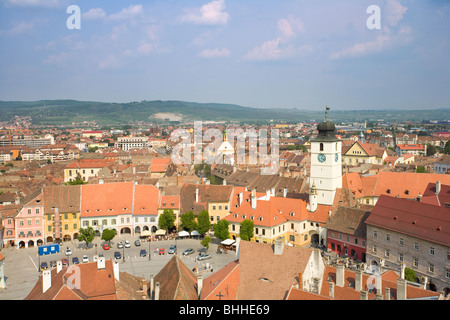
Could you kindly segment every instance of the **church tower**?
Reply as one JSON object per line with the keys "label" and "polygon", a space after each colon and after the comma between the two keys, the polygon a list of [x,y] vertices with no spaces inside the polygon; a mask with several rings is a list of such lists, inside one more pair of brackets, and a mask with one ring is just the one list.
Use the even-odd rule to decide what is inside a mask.
{"label": "church tower", "polygon": [[325,120],[319,124],[317,128],[319,132],[318,136],[310,141],[311,143],[311,164],[310,185],[310,189],[314,188],[317,195],[317,203],[324,205],[332,205],[335,197],[336,189],[342,187],[342,175],[341,140],[336,137],[336,132],[334,123],[328,120],[327,117],[328,107],[326,107],[325,116]]}

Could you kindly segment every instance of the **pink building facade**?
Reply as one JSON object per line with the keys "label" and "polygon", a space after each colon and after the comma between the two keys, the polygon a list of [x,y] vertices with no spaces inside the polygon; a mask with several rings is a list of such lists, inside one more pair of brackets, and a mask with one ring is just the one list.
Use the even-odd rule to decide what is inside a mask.
{"label": "pink building facade", "polygon": [[40,245],[44,243],[44,218],[43,193],[35,194],[29,198],[24,200],[23,205],[15,218],[15,243],[18,248],[26,248]]}

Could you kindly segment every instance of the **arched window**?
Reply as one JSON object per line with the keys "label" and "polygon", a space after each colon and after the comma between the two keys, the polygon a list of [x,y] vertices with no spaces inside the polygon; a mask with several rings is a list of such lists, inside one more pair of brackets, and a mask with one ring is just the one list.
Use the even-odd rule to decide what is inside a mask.
{"label": "arched window", "polygon": [[324,150],[324,146],[323,143],[320,143],[320,151],[323,151]]}

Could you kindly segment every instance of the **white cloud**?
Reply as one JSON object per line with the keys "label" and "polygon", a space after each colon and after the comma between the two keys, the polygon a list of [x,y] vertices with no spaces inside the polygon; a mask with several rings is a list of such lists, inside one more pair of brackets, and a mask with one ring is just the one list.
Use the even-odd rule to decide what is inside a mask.
{"label": "white cloud", "polygon": [[182,16],[182,22],[189,22],[197,24],[210,25],[223,25],[227,24],[230,15],[226,12],[224,12],[225,6],[224,0],[214,0],[202,6],[198,9],[193,9],[187,10],[186,14]]}
{"label": "white cloud", "polygon": [[11,28],[7,30],[0,30],[0,36],[3,35],[10,36],[14,36],[22,34],[31,32],[34,28],[36,23],[36,21],[22,21],[17,24]]}
{"label": "white cloud", "polygon": [[408,9],[407,7],[402,6],[399,0],[387,0],[386,11],[386,20],[390,26],[394,27],[397,26],[398,22],[403,19],[403,17],[406,13]]}
{"label": "white cloud", "polygon": [[149,43],[145,41],[142,41],[137,49],[137,52],[140,54],[147,55],[154,51],[157,45]]}
{"label": "white cloud", "polygon": [[98,66],[100,70],[110,69],[114,69],[118,67],[119,63],[117,59],[117,58],[112,55],[107,55],[109,56],[99,62]]}
{"label": "white cloud", "polygon": [[89,20],[94,20],[105,19],[106,17],[107,16],[105,11],[101,8],[92,8],[94,9],[90,9],[89,11],[82,14],[82,18]]}
{"label": "white cloud", "polygon": [[222,49],[214,48],[216,49],[206,49],[199,53],[199,56],[203,58],[209,58],[207,59],[214,58],[220,58],[229,57],[231,54],[231,52],[227,49],[226,48]]}
{"label": "white cloud", "polygon": [[294,37],[299,33],[303,33],[305,32],[305,28],[303,23],[301,19],[293,17],[291,14],[288,18],[283,18],[278,21],[278,30],[281,32],[282,36],[286,38],[290,38]]}
{"label": "white cloud", "polygon": [[131,5],[127,8],[125,8],[118,12],[113,14],[107,15],[103,8],[94,8],[82,14],[82,17],[89,20],[97,20],[114,21],[129,20],[135,18],[143,13],[143,9],[142,5]]}
{"label": "white cloud", "polygon": [[59,65],[64,64],[71,59],[72,59],[73,55],[73,53],[64,52],[60,52],[60,53],[51,55],[45,59],[44,58],[44,63],[49,64],[55,64]]}
{"label": "white cloud", "polygon": [[126,20],[134,18],[137,16],[141,15],[143,13],[143,9],[142,5],[131,5],[127,8],[123,8],[120,12],[113,14],[111,14],[107,19],[115,21],[120,20]]}
{"label": "white cloud", "polygon": [[281,38],[276,39],[264,42],[261,46],[253,48],[244,58],[244,60],[277,60],[291,56],[296,52],[291,45],[285,48],[280,48]]}
{"label": "white cloud", "polygon": [[401,28],[393,35],[388,27],[384,28],[381,34],[378,35],[375,40],[366,42],[358,43],[348,48],[335,52],[330,55],[330,59],[338,59],[352,57],[358,57],[367,55],[377,53],[395,46],[402,45],[410,42],[412,38],[411,33],[411,28],[407,26]]}
{"label": "white cloud", "polygon": [[305,33],[305,28],[301,19],[290,15],[286,18],[278,19],[277,26],[280,35],[275,39],[264,42],[261,46],[256,47],[246,54],[243,60],[277,60],[287,58],[299,53],[304,52],[311,51],[313,47],[305,45],[297,49],[291,44],[293,38],[294,38],[300,33]]}

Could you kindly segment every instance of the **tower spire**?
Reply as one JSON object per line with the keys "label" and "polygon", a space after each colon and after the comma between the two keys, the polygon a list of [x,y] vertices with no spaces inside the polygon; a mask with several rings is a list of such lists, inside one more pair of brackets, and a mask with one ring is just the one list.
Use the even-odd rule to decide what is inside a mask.
{"label": "tower spire", "polygon": [[324,107],[326,107],[325,114],[325,121],[327,121],[328,111],[329,110],[331,109],[327,106]]}

